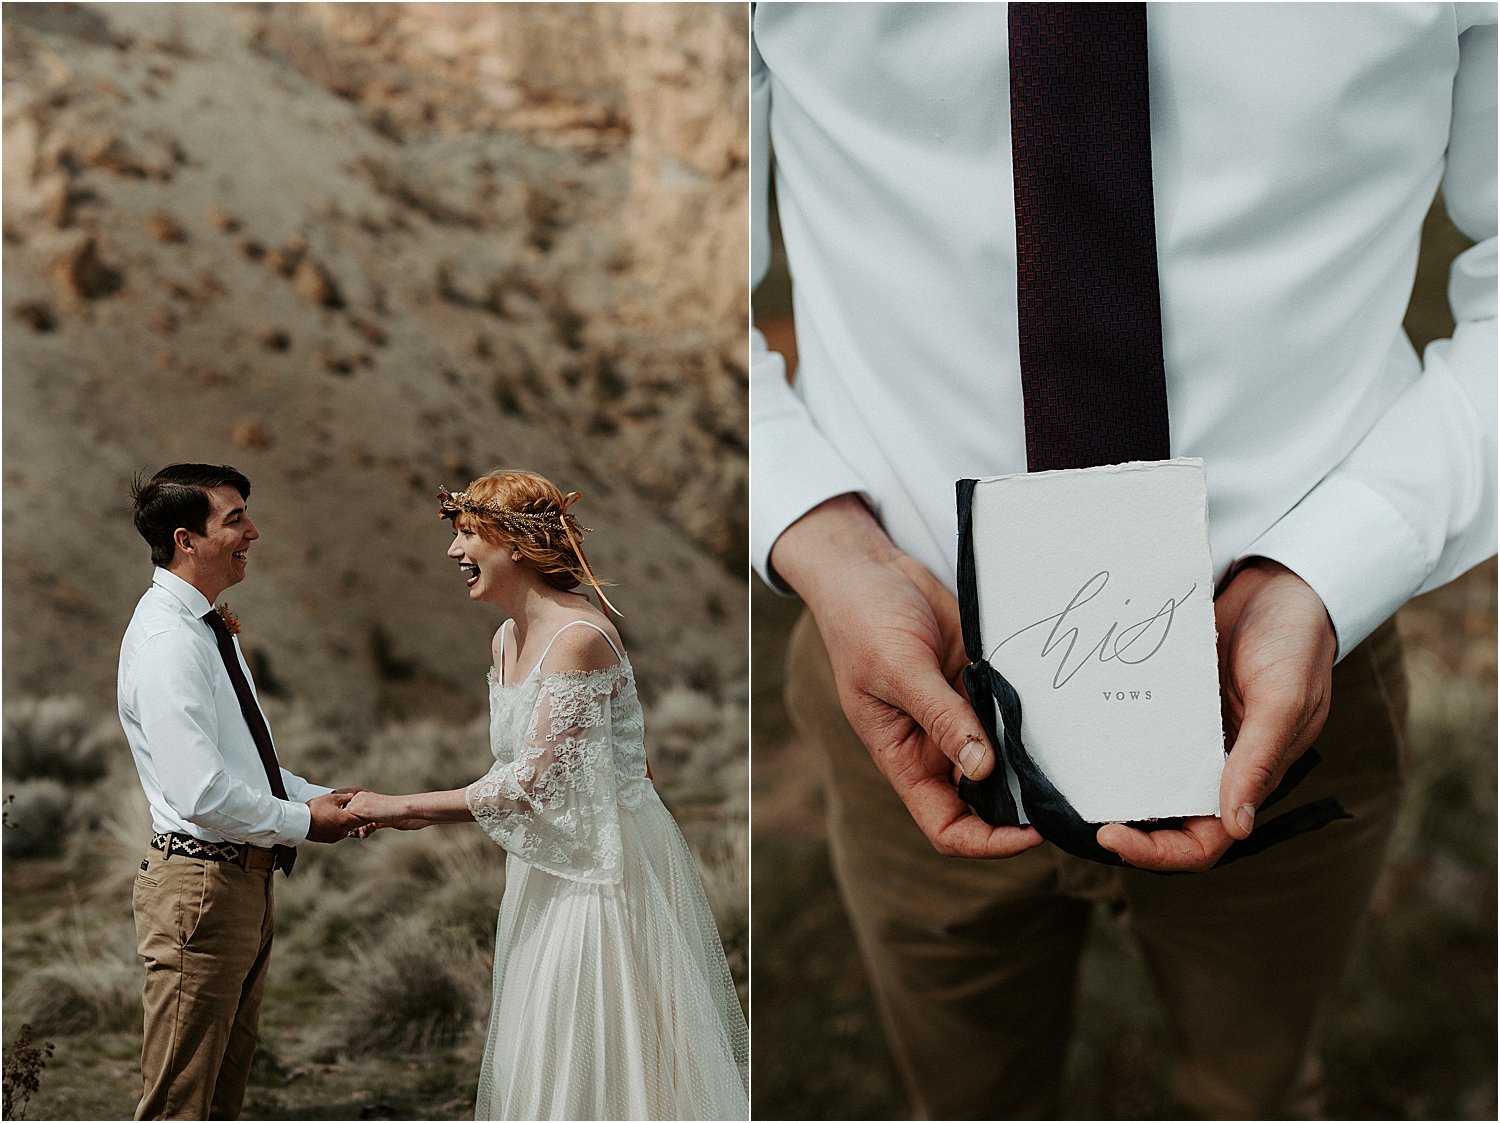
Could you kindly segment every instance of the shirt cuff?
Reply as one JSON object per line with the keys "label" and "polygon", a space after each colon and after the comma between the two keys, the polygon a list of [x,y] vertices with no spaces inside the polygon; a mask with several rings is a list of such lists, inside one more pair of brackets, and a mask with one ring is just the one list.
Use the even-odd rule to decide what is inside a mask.
{"label": "shirt cuff", "polygon": [[808,414],[799,397],[785,382],[783,357],[762,347],[752,355],[752,407],[750,473],[750,553],[755,569],[772,589],[783,595],[796,595],[776,575],[770,564],[770,552],[782,532],[803,515],[826,500],[845,493],[857,493],[872,511],[877,511],[865,482],[833,447]]}
{"label": "shirt cuff", "polygon": [[1281,563],[1305,581],[1321,597],[1337,634],[1340,661],[1417,591],[1428,569],[1423,550],[1405,521],[1385,498],[1359,481],[1335,477],[1327,479],[1241,553],[1241,559],[1259,556]]}
{"label": "shirt cuff", "polygon": [[[752,492],[751,539],[752,559],[757,572],[773,590],[784,596],[796,596],[795,592],[781,580],[771,565],[770,553],[780,535],[803,515],[828,499],[847,493],[855,493],[874,511],[874,504],[863,482],[836,453],[820,442],[802,445],[795,476],[768,468],[756,483],[756,451],[752,450]],[[767,458],[777,455],[765,446],[777,438],[757,432],[755,440]]]}
{"label": "shirt cuff", "polygon": [[311,826],[311,812],[306,803],[293,800],[283,801],[284,815],[282,826],[276,838],[277,844],[295,846],[306,840]]}

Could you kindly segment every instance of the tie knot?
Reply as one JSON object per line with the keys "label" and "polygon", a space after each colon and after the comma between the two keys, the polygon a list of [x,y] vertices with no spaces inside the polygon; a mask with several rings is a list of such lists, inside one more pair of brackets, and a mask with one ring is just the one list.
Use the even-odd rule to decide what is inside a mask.
{"label": "tie knot", "polygon": [[227,604],[220,604],[201,617],[218,634],[223,634],[231,637],[239,634],[241,629],[238,621],[228,609]]}

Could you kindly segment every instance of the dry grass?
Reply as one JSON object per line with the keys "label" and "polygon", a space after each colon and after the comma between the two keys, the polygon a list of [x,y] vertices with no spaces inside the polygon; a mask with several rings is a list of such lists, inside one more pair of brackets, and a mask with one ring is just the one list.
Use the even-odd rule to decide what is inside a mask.
{"label": "dry grass", "polygon": [[[505,852],[470,824],[301,847],[295,877],[276,879],[277,938],[262,1016],[262,1036],[246,1113],[266,1119],[294,1115],[462,1118],[471,1111],[489,1001],[494,930],[504,885]],[[59,1045],[32,1113],[56,1118],[127,1117],[138,1094],[142,970],[135,952],[130,900],[133,878],[150,833],[149,813],[128,750],[117,736],[105,739],[104,775],[93,781],[7,780],[6,791],[18,793],[9,815],[48,824],[46,856],[22,858],[32,827],[6,831],[4,1028],[12,1034],[24,1019]],[[683,688],[668,691],[648,716],[648,751],[668,763],[657,786],[677,811],[696,857],[743,996],[748,948],[745,816],[725,794],[743,777],[744,706]],[[454,727],[433,721],[392,723],[367,734],[341,726],[297,701],[266,700],[282,759],[310,777],[345,777],[386,792],[463,787],[492,765],[485,719]],[[72,727],[93,730],[110,720],[107,710],[68,706]],[[658,719],[673,753],[657,748],[652,723]],[[42,708],[22,698],[20,713]]]}
{"label": "dry grass", "polygon": [[7,994],[7,1004],[23,1022],[29,1022],[38,1035],[57,1036],[134,1030],[141,1023],[144,970],[136,954],[133,925],[119,923],[101,932],[85,930],[76,918],[60,940],[62,955],[56,960],[27,974],[12,994]]}
{"label": "dry grass", "polygon": [[12,828],[4,832],[3,843],[6,856],[23,859],[56,857],[60,853],[66,836],[72,800],[67,789],[57,781],[48,779],[19,784],[6,793],[13,798],[7,809],[7,825]]}
{"label": "dry grass", "polygon": [[446,1048],[456,1043],[462,1035],[479,1028],[476,1021],[488,1011],[488,965],[472,937],[436,928],[426,919],[414,917],[395,922],[380,940],[356,950],[344,968],[339,986],[341,1008],[327,1034],[340,1053],[356,1056],[368,1053],[403,1053]]}
{"label": "dry grass", "polygon": [[65,783],[87,783],[100,779],[106,771],[111,747],[120,737],[118,722],[98,721],[83,698],[75,695],[19,699],[5,703],[3,746],[5,774],[16,780],[50,778]]}

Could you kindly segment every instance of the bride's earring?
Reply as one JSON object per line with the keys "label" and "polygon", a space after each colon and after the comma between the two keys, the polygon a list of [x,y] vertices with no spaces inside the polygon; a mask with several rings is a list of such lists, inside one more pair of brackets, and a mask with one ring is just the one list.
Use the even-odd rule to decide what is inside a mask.
{"label": "bride's earring", "polygon": [[512,562],[519,562],[522,558],[522,553],[518,550],[514,550],[512,557]]}

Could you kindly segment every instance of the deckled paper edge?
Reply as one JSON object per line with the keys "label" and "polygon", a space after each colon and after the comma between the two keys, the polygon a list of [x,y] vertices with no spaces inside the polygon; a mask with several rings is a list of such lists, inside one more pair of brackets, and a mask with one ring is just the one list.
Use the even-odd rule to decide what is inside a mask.
{"label": "deckled paper edge", "polygon": [[[975,478],[975,485],[1014,480],[1032,480],[1062,473],[1090,473],[1113,474],[1143,471],[1170,465],[1198,467],[1203,472],[1202,516],[1205,533],[1205,548],[1209,557],[1209,576],[1212,580],[1212,555],[1211,540],[1208,536],[1209,514],[1208,510],[1206,461],[1198,457],[1174,457],[1167,460],[1151,461],[1133,461],[1082,468],[1013,473]],[[1017,777],[1002,757],[997,763],[1002,767],[1023,826],[1029,823]],[[1221,713],[1223,704],[1222,684],[1216,673],[1215,697]],[[1132,822],[1154,822],[1177,817],[1173,816],[1149,816]],[[1214,651],[1218,646],[1217,617],[1211,617],[1214,635]],[[996,728],[1003,731],[1004,723],[996,703]],[[1211,814],[1212,818],[1221,818],[1221,805],[1216,805]],[[1227,739],[1221,723],[1220,729],[1221,747]],[[1227,763],[1228,749],[1222,748],[1222,755]]]}

